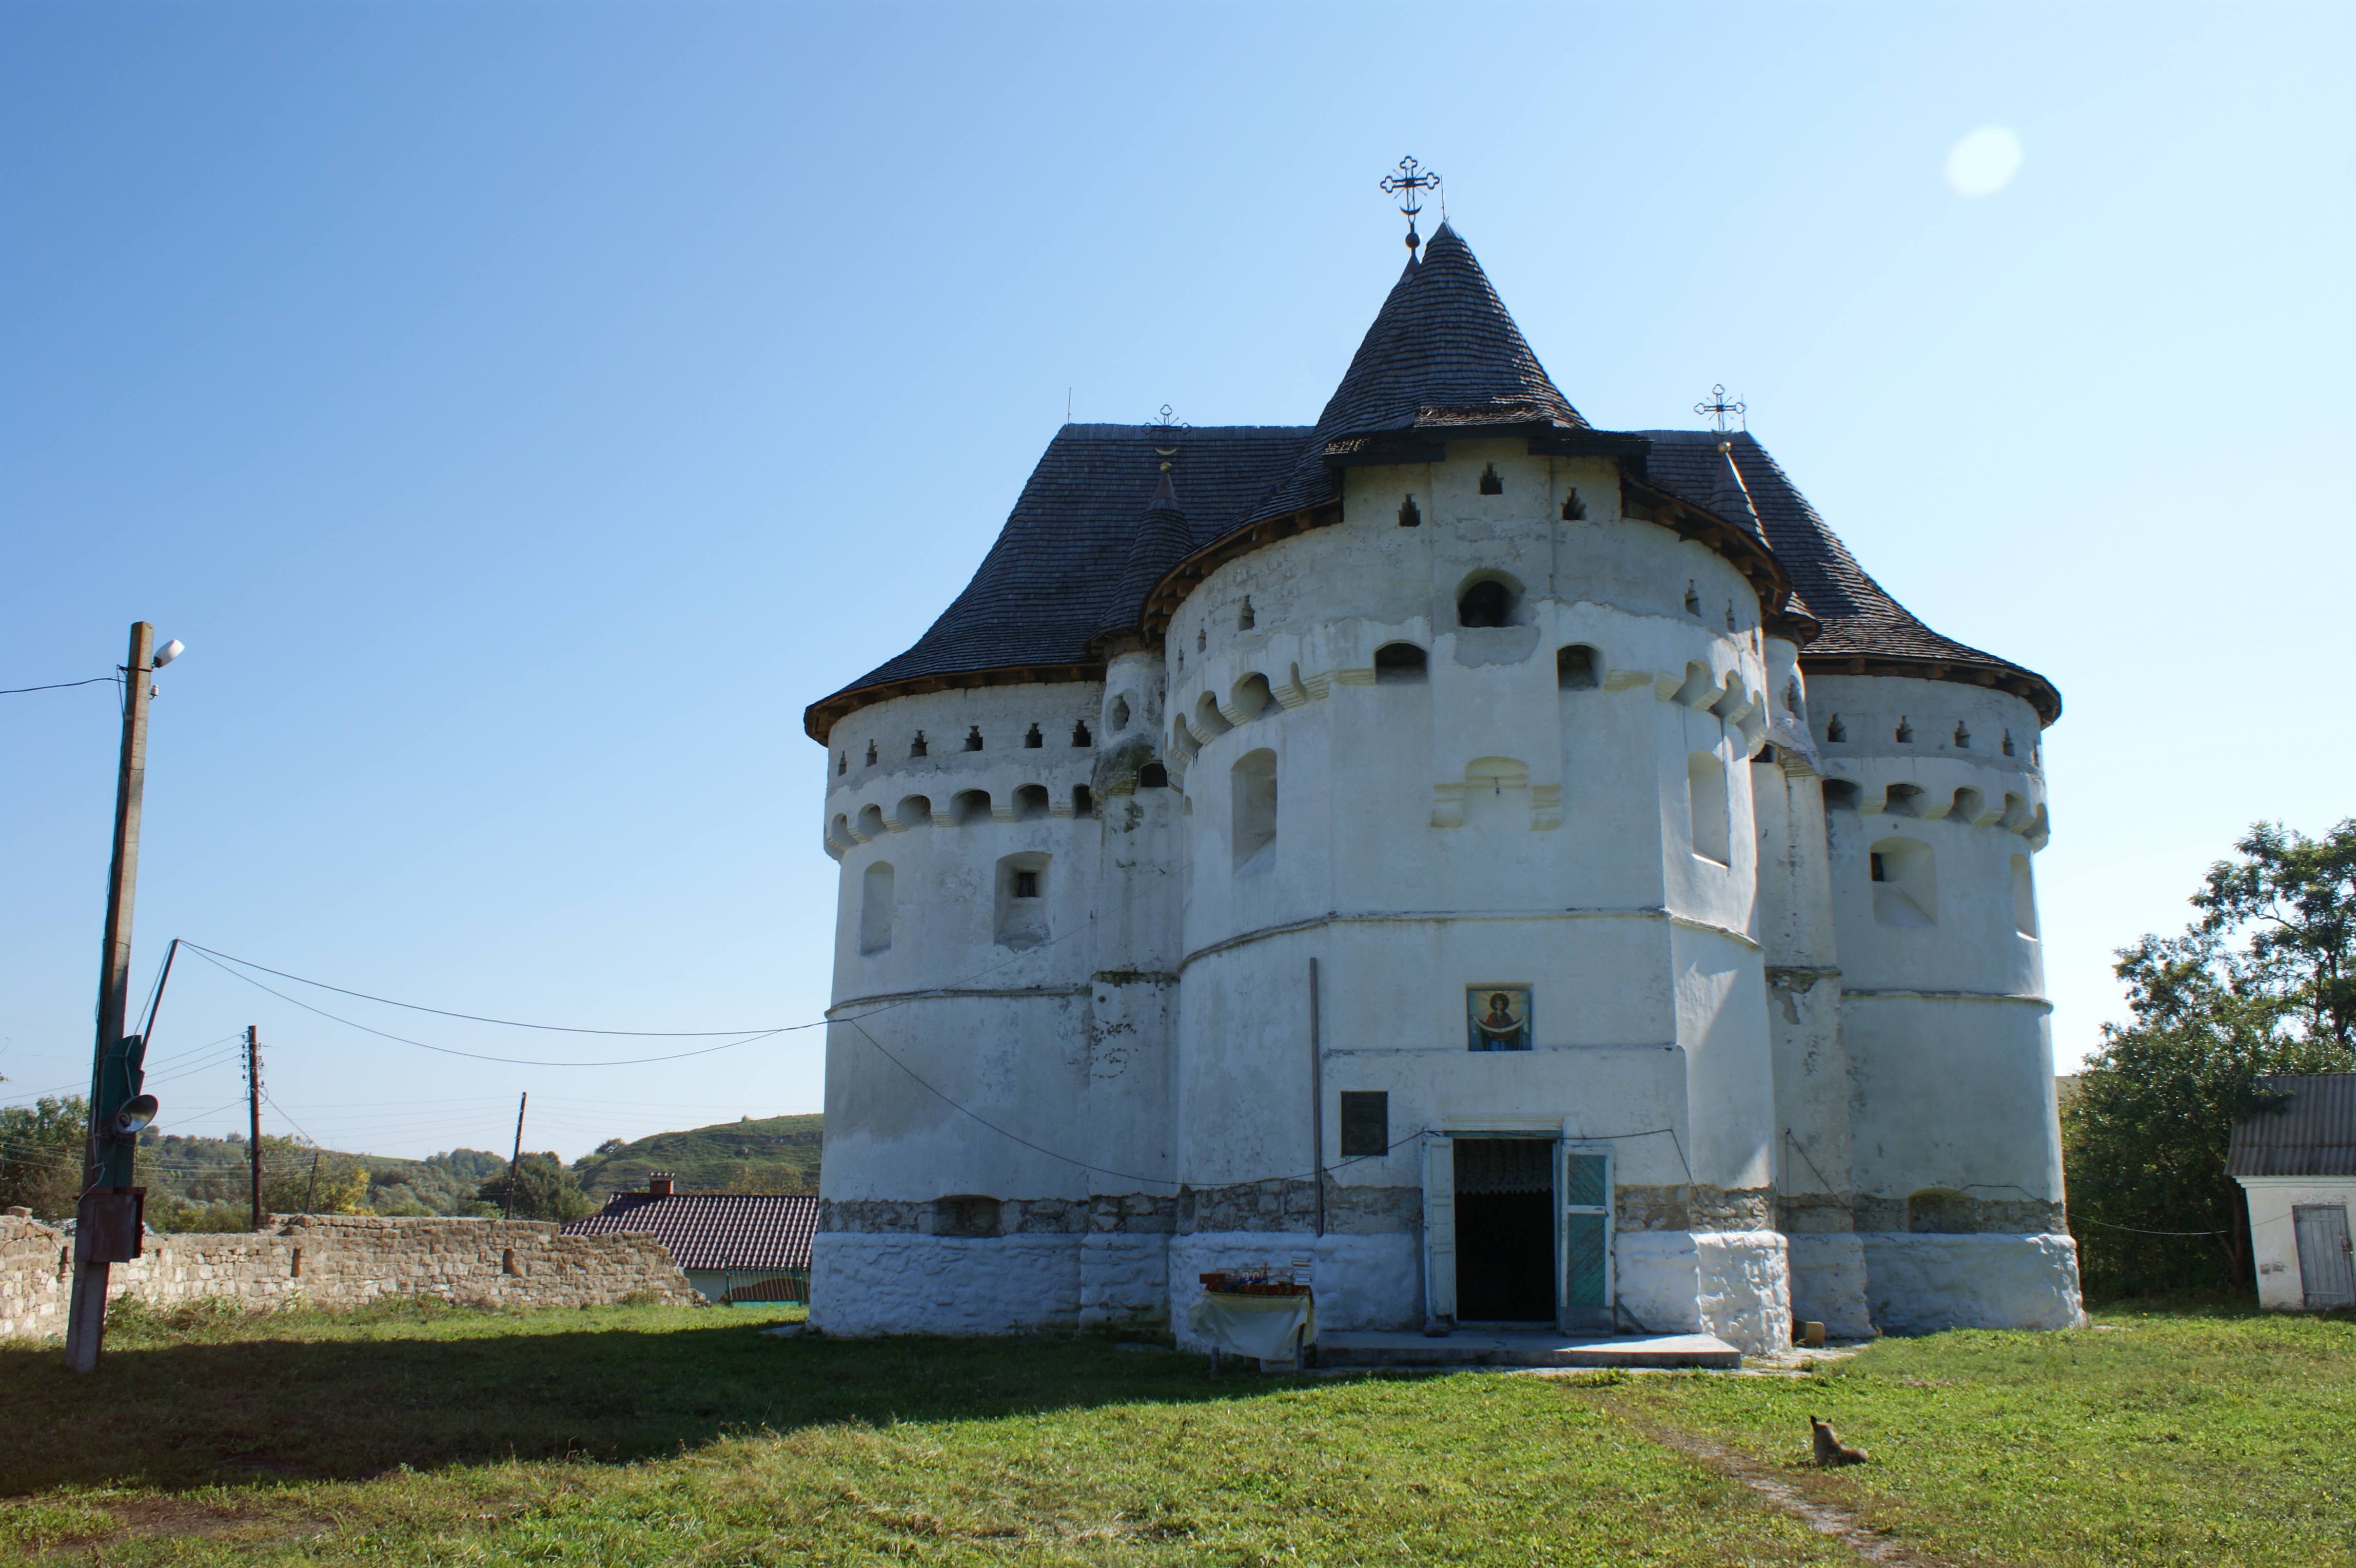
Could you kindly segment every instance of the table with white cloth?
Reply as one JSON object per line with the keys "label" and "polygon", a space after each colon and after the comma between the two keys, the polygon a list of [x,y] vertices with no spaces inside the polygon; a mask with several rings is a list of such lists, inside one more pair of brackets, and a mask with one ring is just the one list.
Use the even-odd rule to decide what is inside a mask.
{"label": "table with white cloth", "polygon": [[1220,1351],[1256,1358],[1263,1363],[1294,1360],[1302,1346],[1315,1339],[1313,1299],[1310,1294],[1268,1294],[1205,1291],[1189,1308],[1186,1320],[1188,1330]]}

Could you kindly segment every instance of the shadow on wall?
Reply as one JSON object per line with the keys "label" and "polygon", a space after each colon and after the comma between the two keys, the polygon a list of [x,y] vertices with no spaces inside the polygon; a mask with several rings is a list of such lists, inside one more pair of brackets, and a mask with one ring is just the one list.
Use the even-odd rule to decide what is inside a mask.
{"label": "shadow on wall", "polygon": [[67,1372],[54,1346],[0,1346],[0,1376],[10,1414],[0,1425],[0,1472],[11,1495],[70,1486],[266,1488],[286,1481],[364,1478],[410,1467],[551,1459],[612,1464],[669,1455],[755,1426],[779,1433],[817,1425],[883,1426],[902,1420],[1025,1418],[1046,1409],[1269,1396],[1294,1386],[1290,1379],[1254,1379],[1247,1388],[1205,1380],[1199,1356],[1117,1354],[1108,1344],[1023,1339],[777,1339],[756,1331],[787,1315],[755,1306],[698,1311],[688,1327],[679,1308],[484,1315],[459,1310],[355,1315],[378,1325],[369,1339],[273,1339],[201,1344],[111,1331],[101,1380],[137,1391],[136,1420],[91,1421],[91,1380]]}

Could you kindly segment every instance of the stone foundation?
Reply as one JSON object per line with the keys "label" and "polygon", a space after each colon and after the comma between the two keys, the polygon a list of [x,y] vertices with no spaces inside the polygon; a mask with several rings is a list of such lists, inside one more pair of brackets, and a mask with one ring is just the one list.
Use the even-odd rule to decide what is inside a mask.
{"label": "stone foundation", "polygon": [[1867,1270],[1862,1240],[1855,1232],[1786,1232],[1791,1282],[1791,1316],[1795,1322],[1818,1321],[1825,1324],[1828,1337],[1835,1339],[1869,1339],[1876,1332],[1867,1303]]}
{"label": "stone foundation", "polygon": [[1652,1332],[1707,1332],[1750,1354],[1766,1354],[1784,1348],[1791,1343],[1790,1268],[1785,1238],[1778,1232],[1621,1231],[1614,1235],[1613,1258],[1618,1297],[1624,1309]]}
{"label": "stone foundation", "polygon": [[2084,1327],[2087,1320],[2082,1305],[2074,1241],[2067,1234],[1976,1235],[1862,1232],[1868,1297],[1874,1324],[1887,1333],[1921,1335],[1955,1327],[2049,1329]]}
{"label": "stone foundation", "polygon": [[[257,1312],[297,1305],[347,1309],[389,1296],[432,1296],[461,1305],[570,1306],[609,1305],[637,1294],[678,1305],[697,1299],[665,1248],[649,1236],[564,1234],[552,1223],[463,1219],[299,1216],[273,1217],[271,1228],[260,1232],[169,1234],[146,1238],[142,1259],[111,1266],[108,1295],[162,1309],[213,1298],[232,1299]],[[0,1216],[0,1338],[62,1336],[71,1288],[70,1241],[60,1230],[21,1217]]]}

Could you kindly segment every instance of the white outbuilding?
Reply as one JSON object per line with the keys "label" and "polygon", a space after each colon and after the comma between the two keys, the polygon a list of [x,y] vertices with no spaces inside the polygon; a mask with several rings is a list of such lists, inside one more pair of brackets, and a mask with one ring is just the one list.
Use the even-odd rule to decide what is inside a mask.
{"label": "white outbuilding", "polygon": [[2356,1262],[2351,1262],[2351,1208],[2356,1206],[2356,1073],[2276,1076],[2260,1080],[2271,1104],[2233,1126],[2225,1168],[2245,1191],[2260,1305],[2274,1310],[2325,1310],[2356,1306]]}
{"label": "white outbuilding", "polygon": [[1264,1263],[1313,1274],[1319,1331],[1504,1324],[1711,1332],[1751,1351],[1787,1343],[1795,1314],[1844,1337],[1964,1325],[2053,1328],[2083,1321],[2063,1195],[2032,863],[2050,833],[2040,746],[2062,699],[2042,676],[1930,630],[1871,580],[1755,438],[1743,430],[1600,431],[1557,390],[1461,237],[1444,224],[1400,276],[1314,426],[1065,425],[968,588],[909,650],[809,707],[805,729],[827,749],[823,843],[841,866],[812,1323],[836,1334],[1183,1325],[1202,1273]]}

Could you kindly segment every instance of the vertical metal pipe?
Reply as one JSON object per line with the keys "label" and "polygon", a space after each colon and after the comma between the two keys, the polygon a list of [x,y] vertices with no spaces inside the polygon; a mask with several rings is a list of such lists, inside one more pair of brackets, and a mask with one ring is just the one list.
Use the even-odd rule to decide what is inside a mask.
{"label": "vertical metal pipe", "polygon": [[1315,1235],[1322,1238],[1325,1234],[1326,1225],[1323,1157],[1323,1118],[1322,1038],[1319,990],[1319,961],[1312,956],[1309,961],[1309,1002],[1312,1082],[1312,1180],[1314,1187]]}

